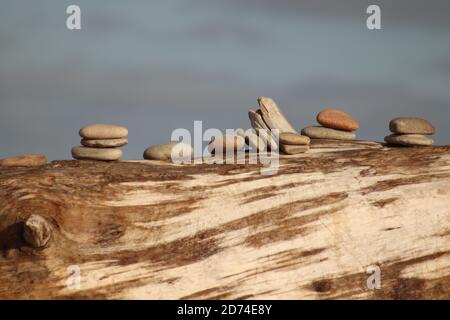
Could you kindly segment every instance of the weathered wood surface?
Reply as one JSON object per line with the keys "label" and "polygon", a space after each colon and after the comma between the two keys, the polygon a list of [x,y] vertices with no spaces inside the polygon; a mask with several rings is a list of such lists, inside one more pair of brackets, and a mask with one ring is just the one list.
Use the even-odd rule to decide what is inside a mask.
{"label": "weathered wood surface", "polygon": [[[261,176],[258,165],[175,165],[151,161],[107,163],[88,161],[56,161],[46,166],[33,168],[0,168],[0,298],[39,298],[236,299],[319,299],[340,298],[395,299],[450,298],[450,147],[412,148],[391,149],[368,143],[343,144],[337,149],[330,143],[312,142],[312,151],[298,156],[281,157],[279,173],[273,176]],[[32,214],[44,217],[53,230],[46,248],[32,248],[23,241],[24,223]],[[366,267],[377,264],[381,270],[381,290],[369,290],[366,285]],[[69,265],[78,265],[81,271],[81,288],[72,290],[66,286]]]}

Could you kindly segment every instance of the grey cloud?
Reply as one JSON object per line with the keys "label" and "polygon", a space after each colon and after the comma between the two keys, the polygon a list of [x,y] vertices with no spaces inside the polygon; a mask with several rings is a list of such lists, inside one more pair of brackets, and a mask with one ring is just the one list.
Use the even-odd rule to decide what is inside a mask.
{"label": "grey cloud", "polygon": [[446,0],[431,0],[427,1],[417,0],[379,0],[375,1],[369,0],[317,0],[313,1],[309,0],[281,0],[277,1],[267,0],[248,0],[244,1],[236,0],[228,0],[223,2],[232,7],[254,11],[254,12],[263,11],[270,13],[274,13],[288,15],[303,15],[323,17],[359,18],[364,16],[367,7],[372,4],[380,5],[382,12],[382,16],[383,22],[390,25],[399,24],[422,26],[433,26],[450,28],[450,21],[449,17],[450,9],[450,1]]}
{"label": "grey cloud", "polygon": [[236,42],[242,43],[248,46],[258,46],[265,39],[263,32],[255,28],[242,24],[231,24],[224,22],[215,21],[215,22],[200,23],[184,31],[182,35],[191,37],[203,41],[217,41],[223,40],[227,41],[230,40]]}

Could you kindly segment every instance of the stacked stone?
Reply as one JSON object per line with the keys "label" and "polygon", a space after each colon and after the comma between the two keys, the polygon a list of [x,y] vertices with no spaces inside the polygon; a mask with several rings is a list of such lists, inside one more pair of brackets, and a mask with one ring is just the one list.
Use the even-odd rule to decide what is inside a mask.
{"label": "stacked stone", "polygon": [[421,118],[406,117],[394,118],[396,119],[391,120],[389,127],[392,134],[386,137],[385,136],[385,141],[389,144],[400,146],[429,146],[433,145],[434,141],[425,135],[431,135],[435,134],[435,129],[431,123],[426,120]]}
{"label": "stacked stone", "polygon": [[307,127],[302,130],[302,134],[311,138],[312,139],[322,139],[345,140],[355,140],[356,136],[355,132],[359,127],[359,123],[350,115],[342,111],[334,109],[325,109],[318,114],[317,121],[321,126],[313,126]]}
{"label": "stacked stone", "polygon": [[309,150],[310,138],[307,136],[289,132],[283,132],[279,134],[279,148],[281,152],[291,155],[296,154],[303,153]]}
{"label": "stacked stone", "polygon": [[128,129],[121,126],[109,124],[91,124],[80,129],[79,134],[82,138],[81,143],[82,146],[73,147],[71,151],[73,158],[78,159],[109,161],[114,161],[119,160],[122,156],[124,152],[119,148],[128,144],[127,135],[128,137]]}

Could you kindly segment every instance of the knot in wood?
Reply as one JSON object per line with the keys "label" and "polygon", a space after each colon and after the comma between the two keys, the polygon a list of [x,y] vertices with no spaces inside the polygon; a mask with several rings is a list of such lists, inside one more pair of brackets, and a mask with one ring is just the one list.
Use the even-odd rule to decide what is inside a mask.
{"label": "knot in wood", "polygon": [[24,225],[23,237],[26,242],[31,246],[35,248],[41,248],[46,246],[49,241],[51,237],[52,230],[50,224],[46,221],[47,220],[39,215],[32,214],[25,222]]}

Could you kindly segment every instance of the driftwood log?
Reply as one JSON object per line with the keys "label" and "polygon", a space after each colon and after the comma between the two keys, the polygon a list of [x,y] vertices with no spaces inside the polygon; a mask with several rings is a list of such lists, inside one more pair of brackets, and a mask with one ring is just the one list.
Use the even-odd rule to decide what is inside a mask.
{"label": "driftwood log", "polygon": [[[56,161],[41,167],[0,167],[0,298],[44,298],[230,299],[450,299],[450,147],[389,148],[373,143],[358,142],[352,143],[313,142],[311,152],[296,156],[281,156],[278,175],[261,176],[258,164],[206,165],[177,165],[152,161],[129,161],[109,163],[90,161]],[[379,266],[381,285],[379,289],[367,288],[370,266]]]}

